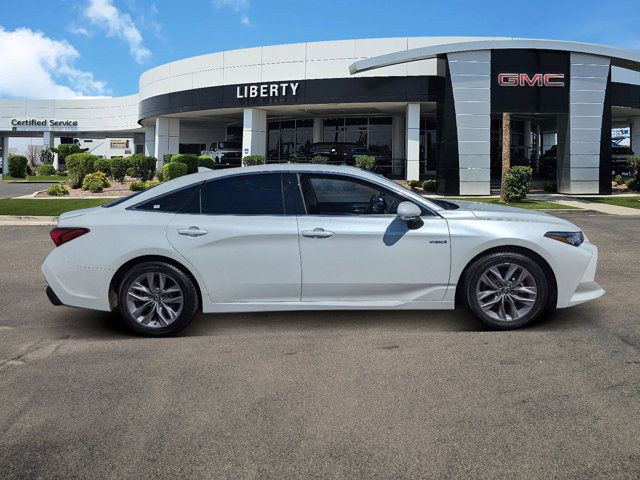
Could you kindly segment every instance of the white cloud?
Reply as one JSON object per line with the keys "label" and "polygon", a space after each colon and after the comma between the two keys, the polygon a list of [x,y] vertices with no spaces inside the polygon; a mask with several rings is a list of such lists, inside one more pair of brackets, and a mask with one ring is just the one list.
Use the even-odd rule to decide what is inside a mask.
{"label": "white cloud", "polygon": [[90,36],[89,32],[86,28],[82,27],[78,27],[73,25],[71,25],[67,27],[67,31],[73,34],[78,35],[86,36]]}
{"label": "white cloud", "polygon": [[250,19],[247,13],[250,8],[250,0],[212,0],[212,3],[216,9],[228,8],[232,10],[237,13],[242,13],[240,20],[240,24],[246,27],[250,27],[252,24]]}
{"label": "white cloud", "polygon": [[95,79],[92,73],[75,68],[73,63],[79,56],[78,51],[65,40],[61,41],[50,39],[41,32],[35,32],[26,28],[19,28],[14,31],[7,31],[0,27],[0,58],[2,58],[2,74],[0,74],[0,95],[12,97],[31,98],[70,98],[82,96],[103,96],[107,94],[106,83]]}
{"label": "white cloud", "polygon": [[151,51],[143,45],[143,37],[133,21],[131,16],[118,10],[113,4],[113,0],[89,0],[89,4],[83,13],[89,19],[92,24],[107,30],[107,36],[117,37],[122,39],[128,43],[130,54],[138,63],[142,63],[151,57]]}

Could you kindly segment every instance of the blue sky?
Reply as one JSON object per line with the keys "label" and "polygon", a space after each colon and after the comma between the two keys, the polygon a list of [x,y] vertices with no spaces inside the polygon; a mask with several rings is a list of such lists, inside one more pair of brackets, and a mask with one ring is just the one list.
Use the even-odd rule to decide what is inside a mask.
{"label": "blue sky", "polygon": [[47,0],[25,0],[9,2],[4,6],[0,22],[0,97],[58,98],[85,95],[123,95],[136,92],[139,73],[159,64],[204,53],[246,47],[284,43],[354,38],[445,35],[511,36],[585,41],[640,49],[640,11],[637,1],[564,0],[529,2],[430,0],[307,1],[263,0]]}

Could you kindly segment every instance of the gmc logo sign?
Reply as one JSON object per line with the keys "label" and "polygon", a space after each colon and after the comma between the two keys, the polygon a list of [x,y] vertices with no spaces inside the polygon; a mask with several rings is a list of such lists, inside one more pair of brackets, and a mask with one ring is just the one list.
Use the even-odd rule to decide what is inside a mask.
{"label": "gmc logo sign", "polygon": [[498,76],[498,83],[500,86],[511,87],[516,86],[543,87],[564,87],[565,85],[564,79],[566,75],[557,73],[551,73],[547,74],[537,73],[532,76],[526,73],[500,73]]}

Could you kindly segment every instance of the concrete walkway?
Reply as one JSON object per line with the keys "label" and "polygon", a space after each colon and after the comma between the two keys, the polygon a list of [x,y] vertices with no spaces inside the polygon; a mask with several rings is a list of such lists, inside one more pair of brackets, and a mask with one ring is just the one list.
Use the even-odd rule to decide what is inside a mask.
{"label": "concrete walkway", "polygon": [[606,204],[602,203],[588,201],[588,197],[561,195],[563,194],[532,194],[527,197],[533,199],[553,202],[565,206],[594,211],[613,215],[636,216],[640,216],[640,209]]}
{"label": "concrete walkway", "polygon": [[57,225],[58,217],[46,216],[20,216],[4,215],[0,215],[0,226],[52,226]]}

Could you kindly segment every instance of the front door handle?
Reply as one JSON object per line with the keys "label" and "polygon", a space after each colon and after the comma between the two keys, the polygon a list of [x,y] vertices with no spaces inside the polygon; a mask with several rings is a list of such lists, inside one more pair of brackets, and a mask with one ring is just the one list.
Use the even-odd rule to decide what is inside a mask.
{"label": "front door handle", "polygon": [[177,230],[178,235],[186,236],[191,237],[197,237],[202,236],[207,234],[208,232],[199,228],[196,226],[191,226],[193,227],[185,228]]}
{"label": "front door handle", "polygon": [[302,231],[302,235],[305,237],[312,238],[328,238],[334,235],[334,232],[325,230],[321,228],[314,228],[316,229]]}

